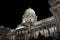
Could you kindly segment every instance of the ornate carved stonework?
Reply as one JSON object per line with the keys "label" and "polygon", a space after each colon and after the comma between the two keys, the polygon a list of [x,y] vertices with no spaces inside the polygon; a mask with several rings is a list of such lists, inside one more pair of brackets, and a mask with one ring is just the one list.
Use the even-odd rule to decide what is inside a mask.
{"label": "ornate carved stonework", "polygon": [[[35,15],[35,11],[33,9],[30,8],[25,11],[25,14],[22,16],[22,23],[20,25],[18,25],[16,29],[14,29],[14,31],[11,30],[13,32],[10,32],[11,34],[9,34],[10,35],[10,37],[13,37],[13,38],[16,40],[18,39],[18,40],[24,40],[25,39],[25,40],[28,40],[31,37],[37,38],[39,33],[41,33],[41,35],[44,35],[45,37],[48,37],[51,36],[57,38],[56,32],[57,34],[56,23],[55,23],[55,18],[54,17],[50,17],[42,20],[43,20],[37,21],[37,16]],[[23,36],[18,36],[24,34]],[[36,30],[37,30],[37,34],[36,34]],[[15,35],[15,38],[14,38],[14,35]],[[24,30],[25,28],[26,30]],[[21,33],[23,33],[21,34]],[[33,34],[35,34],[33,35]],[[24,38],[24,39],[23,38]]]}

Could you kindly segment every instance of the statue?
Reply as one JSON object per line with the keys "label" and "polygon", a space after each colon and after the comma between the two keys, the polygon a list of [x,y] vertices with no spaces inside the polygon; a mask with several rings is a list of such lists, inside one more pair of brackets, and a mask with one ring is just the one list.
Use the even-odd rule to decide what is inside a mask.
{"label": "statue", "polygon": [[57,30],[58,40],[60,37],[60,0],[48,0],[51,7],[50,6],[50,10],[54,17],[56,22]]}

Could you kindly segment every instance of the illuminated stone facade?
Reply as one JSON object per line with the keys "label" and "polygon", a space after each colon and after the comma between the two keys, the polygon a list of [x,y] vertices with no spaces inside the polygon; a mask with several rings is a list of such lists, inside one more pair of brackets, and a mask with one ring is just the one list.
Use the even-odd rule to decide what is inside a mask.
{"label": "illuminated stone facade", "polygon": [[[42,36],[43,35],[46,39],[47,37],[54,37],[55,38],[59,37],[57,36],[57,31],[59,32],[60,29],[60,27],[59,27],[60,25],[59,25],[60,23],[59,22],[60,22],[60,16],[59,16],[60,14],[59,13],[60,13],[59,9],[60,10],[60,0],[50,0],[48,1],[50,6],[51,6],[50,11],[52,12],[53,16],[39,21],[37,21],[37,17],[35,11],[32,8],[29,8],[24,12],[24,15],[22,16],[22,21],[21,24],[19,24],[17,27],[18,28],[12,29],[9,31],[8,29],[7,32],[5,30],[2,30],[3,33],[1,33],[1,30],[3,27],[0,29],[0,34],[1,34],[0,36],[2,35],[2,36],[4,36],[4,37],[1,38],[1,40],[3,40],[3,38],[5,38],[4,40],[6,39],[7,40],[8,39],[8,40],[28,40],[31,37],[37,38],[40,32]],[[7,36],[4,36],[4,34]],[[56,13],[58,13],[57,15]],[[57,20],[58,19],[58,21]],[[58,22],[56,23],[56,22]],[[56,25],[56,24],[58,24]],[[5,38],[5,37],[7,37]],[[6,39],[6,38],[8,38]],[[4,28],[5,29],[5,28]],[[57,29],[58,29],[58,30]],[[4,31],[4,32],[3,32]],[[5,33],[6,33],[6,34]]]}
{"label": "illuminated stone facade", "polygon": [[[48,37],[52,37],[57,38],[57,31],[56,27],[55,18],[54,17],[50,17],[39,21],[37,21],[37,17],[34,10],[30,8],[28,9],[27,9],[22,17],[22,23],[18,25],[16,29],[11,30],[8,34],[8,35],[10,39],[11,40],[27,40],[31,37],[37,38],[39,36],[36,34],[42,33],[40,34],[44,36],[47,38]],[[36,32],[37,30],[37,33]],[[33,36],[33,34],[34,34],[34,35]],[[22,36],[21,37],[21,35],[22,35]]]}

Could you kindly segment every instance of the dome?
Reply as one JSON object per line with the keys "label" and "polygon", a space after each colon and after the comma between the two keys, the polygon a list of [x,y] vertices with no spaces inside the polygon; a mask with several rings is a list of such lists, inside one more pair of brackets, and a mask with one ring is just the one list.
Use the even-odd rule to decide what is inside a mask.
{"label": "dome", "polygon": [[29,8],[25,11],[25,14],[28,14],[35,15],[35,11],[33,9]]}
{"label": "dome", "polygon": [[26,11],[25,9],[25,12],[23,16],[22,15],[22,19],[23,21],[22,20],[23,23],[31,21],[32,22],[36,21],[37,19],[37,17],[34,10],[30,8],[29,7]]}

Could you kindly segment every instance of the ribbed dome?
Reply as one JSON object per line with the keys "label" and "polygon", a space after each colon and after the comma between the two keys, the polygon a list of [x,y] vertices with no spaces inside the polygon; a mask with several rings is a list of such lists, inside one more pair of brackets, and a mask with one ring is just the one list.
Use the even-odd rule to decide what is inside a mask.
{"label": "ribbed dome", "polygon": [[29,8],[25,11],[25,14],[30,14],[35,15],[35,11],[33,9]]}

